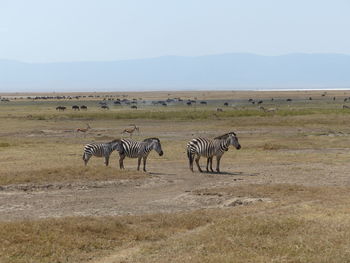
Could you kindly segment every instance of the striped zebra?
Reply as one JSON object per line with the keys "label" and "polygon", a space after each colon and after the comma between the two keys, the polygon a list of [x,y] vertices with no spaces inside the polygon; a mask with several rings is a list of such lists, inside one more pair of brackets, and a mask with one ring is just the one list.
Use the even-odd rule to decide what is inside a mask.
{"label": "striped zebra", "polygon": [[195,160],[197,166],[199,171],[203,172],[199,165],[199,160],[201,156],[207,157],[207,164],[206,169],[209,173],[209,165],[211,172],[213,172],[212,163],[213,157],[216,156],[217,162],[216,170],[219,174],[220,170],[219,166],[220,164],[220,160],[223,155],[228,149],[231,144],[238,150],[241,148],[236,135],[234,132],[230,132],[223,135],[213,138],[215,139],[201,138],[201,137],[193,139],[187,143],[187,154],[189,161],[190,169],[193,173],[193,161]]}
{"label": "striped zebra", "polygon": [[161,157],[163,153],[161,146],[160,140],[157,138],[149,138],[142,141],[143,142],[139,142],[129,139],[121,139],[121,144],[122,148],[119,152],[120,158],[119,162],[120,166],[120,169],[124,169],[124,166],[123,161],[125,157],[134,158],[138,158],[138,165],[137,170],[139,170],[141,162],[141,159],[143,159],[143,171],[146,171],[146,161],[148,156],[151,151],[151,150],[155,150]]}
{"label": "striped zebra", "polygon": [[89,160],[92,156],[100,157],[104,157],[105,159],[105,165],[108,166],[109,162],[109,158],[111,154],[114,150],[122,151],[121,148],[121,139],[117,139],[107,143],[92,143],[85,145],[84,149],[83,158],[85,165],[86,166]]}

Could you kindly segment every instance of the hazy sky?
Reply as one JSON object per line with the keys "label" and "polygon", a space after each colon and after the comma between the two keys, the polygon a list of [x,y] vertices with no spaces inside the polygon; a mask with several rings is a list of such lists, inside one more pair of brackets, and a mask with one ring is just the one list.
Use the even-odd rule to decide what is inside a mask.
{"label": "hazy sky", "polygon": [[297,52],[318,53],[341,53],[350,54],[350,1],[346,0],[146,0],[0,0],[0,59],[12,59],[29,62],[43,62],[97,60],[113,60],[174,55],[192,56],[236,52],[246,52],[267,55],[274,55]]}

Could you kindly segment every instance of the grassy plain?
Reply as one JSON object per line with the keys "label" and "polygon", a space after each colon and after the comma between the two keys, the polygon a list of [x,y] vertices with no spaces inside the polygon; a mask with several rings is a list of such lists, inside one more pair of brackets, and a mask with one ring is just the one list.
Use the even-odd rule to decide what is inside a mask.
{"label": "grassy plain", "polygon": [[[229,160],[234,160],[233,168],[243,173],[258,174],[233,185],[199,189],[193,187],[193,194],[200,196],[219,196],[269,198],[272,202],[259,202],[247,205],[164,214],[97,217],[70,217],[5,221],[0,222],[0,262],[207,262],[348,262],[350,257],[350,194],[349,162],[350,136],[350,110],[341,108],[350,95],[349,91],[328,91],[325,95],[320,91],[307,92],[218,92],[146,93],[128,94],[128,98],[141,97],[145,100],[164,100],[171,96],[189,99],[208,100],[208,105],[187,106],[183,104],[170,105],[166,107],[141,104],[136,111],[127,106],[111,106],[109,111],[103,111],[98,106],[99,98],[75,101],[34,101],[26,99],[18,99],[0,103],[0,186],[4,189],[21,184],[54,184],[60,182],[81,182],[119,180],[143,180],[153,176],[148,173],[135,172],[135,163],[130,161],[126,171],[117,170],[117,156],[112,157],[111,167],[104,167],[101,159],[92,159],[86,169],[81,159],[83,144],[92,141],[107,141],[123,136],[119,133],[130,124],[134,123],[141,127],[141,134],[135,134],[136,139],[158,136],[161,140],[165,154],[163,158],[151,154],[150,163],[162,162],[180,174],[179,166],[188,167],[184,150],[187,141],[197,135],[212,137],[232,130],[237,133],[243,148],[239,152],[231,150],[225,154],[223,166],[228,166]],[[74,112],[69,108],[64,112],[56,112],[55,107],[59,105],[70,106],[74,104],[85,104],[89,106],[88,112]],[[248,102],[249,98],[262,101],[265,108],[277,108],[276,112],[264,112],[256,105]],[[75,128],[84,128],[87,122],[93,128],[86,134],[76,133]],[[229,106],[223,106],[224,101],[229,101]],[[222,108],[223,112],[216,112],[217,107]],[[215,176],[209,174],[197,176]]]}

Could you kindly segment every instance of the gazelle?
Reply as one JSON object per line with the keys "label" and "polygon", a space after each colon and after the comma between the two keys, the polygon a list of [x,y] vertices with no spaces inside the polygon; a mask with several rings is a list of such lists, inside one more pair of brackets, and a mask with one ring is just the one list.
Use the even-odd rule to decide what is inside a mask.
{"label": "gazelle", "polygon": [[78,128],[77,127],[76,132],[81,132],[85,133],[90,129],[91,129],[90,125],[87,123],[86,125],[88,126],[85,128]]}
{"label": "gazelle", "polygon": [[123,130],[122,134],[128,133],[130,134],[130,138],[131,137],[133,133],[137,130],[139,134],[139,126],[138,128],[135,124],[131,124],[129,125],[134,127],[130,128],[127,128]]}

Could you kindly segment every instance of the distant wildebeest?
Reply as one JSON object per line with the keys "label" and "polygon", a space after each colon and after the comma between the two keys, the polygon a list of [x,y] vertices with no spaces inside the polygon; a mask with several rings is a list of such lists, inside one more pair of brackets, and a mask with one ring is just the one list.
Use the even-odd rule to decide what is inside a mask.
{"label": "distant wildebeest", "polygon": [[344,105],[341,107],[344,109],[350,109],[350,106]]}
{"label": "distant wildebeest", "polygon": [[189,106],[193,105],[192,104],[189,100],[186,104]]}
{"label": "distant wildebeest", "polygon": [[238,150],[242,147],[241,146],[238,141],[237,135],[233,132],[230,132],[223,135],[213,138],[215,139],[201,138],[201,137],[193,139],[187,143],[187,154],[189,161],[190,170],[193,172],[193,161],[195,161],[199,171],[202,172],[202,170],[199,165],[199,160],[201,156],[206,157],[207,159],[207,163],[206,170],[213,172],[212,163],[213,157],[216,156],[217,162],[216,171],[220,174],[220,162],[221,158],[226,151],[228,151],[229,146],[232,145]]}
{"label": "distant wildebeest", "polygon": [[114,101],[114,104],[117,105],[121,105],[121,102],[119,101]]}
{"label": "distant wildebeest", "polygon": [[140,133],[139,128],[140,127],[138,127],[134,124],[129,124],[134,127],[124,129],[122,132],[122,134],[129,133],[130,137],[131,137],[134,132],[137,131],[139,132],[137,133]]}
{"label": "distant wildebeest", "polygon": [[85,105],[83,105],[79,107],[81,108],[79,109],[83,110],[87,110],[87,106]]}
{"label": "distant wildebeest", "polygon": [[167,106],[167,103],[164,102],[160,105],[164,106]]}
{"label": "distant wildebeest", "polygon": [[129,108],[136,109],[137,109],[137,106],[135,105],[133,105]]}
{"label": "distant wildebeest", "polygon": [[254,100],[251,98],[247,101],[252,102]]}
{"label": "distant wildebeest", "polygon": [[106,105],[102,105],[101,108],[104,109],[109,110],[109,107]]}
{"label": "distant wildebeest", "polygon": [[216,111],[219,112],[223,112],[223,109],[221,108],[216,108]]}
{"label": "distant wildebeest", "polygon": [[227,101],[226,103],[225,101],[224,106],[228,106],[229,105]]}
{"label": "distant wildebeest", "polygon": [[285,101],[291,102],[293,100],[289,98]]}
{"label": "distant wildebeest", "polygon": [[259,105],[263,103],[263,101],[261,100],[259,101],[258,102]]}
{"label": "distant wildebeest", "polygon": [[345,102],[349,99],[347,98],[345,98],[344,101]]}
{"label": "distant wildebeest", "polygon": [[55,108],[57,109],[55,110],[62,111],[63,111],[67,108],[64,106],[59,106]]}
{"label": "distant wildebeest", "polygon": [[78,105],[74,105],[73,104],[72,109],[76,111],[77,109],[79,112],[80,108]]}
{"label": "distant wildebeest", "polygon": [[205,101],[201,101],[200,104],[207,105],[207,102]]}
{"label": "distant wildebeest", "polygon": [[312,100],[312,97],[309,97],[309,100]]}

